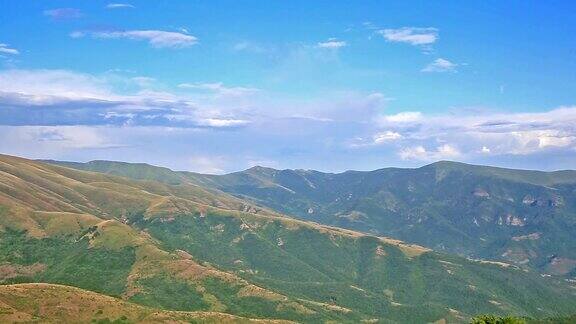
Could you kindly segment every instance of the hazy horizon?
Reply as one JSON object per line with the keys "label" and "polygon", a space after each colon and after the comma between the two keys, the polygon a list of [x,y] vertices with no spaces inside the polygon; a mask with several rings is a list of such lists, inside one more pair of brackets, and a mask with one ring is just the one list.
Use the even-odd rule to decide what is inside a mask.
{"label": "hazy horizon", "polygon": [[81,161],[79,160],[67,160],[45,159],[39,158],[34,160],[45,162],[83,163],[100,162],[125,163],[130,164],[143,164],[163,168],[167,168],[173,171],[180,172],[188,172],[204,174],[222,175],[227,174],[245,171],[250,169],[259,167],[281,171],[285,170],[306,171],[313,171],[330,174],[338,174],[348,172],[367,172],[393,168],[398,169],[416,169],[439,163],[459,163],[474,166],[499,168],[523,171],[553,172],[570,171],[576,171],[576,169],[563,169],[547,170],[539,169],[517,168],[507,168],[494,165],[469,163],[450,160],[440,160],[423,164],[418,166],[413,166],[409,167],[405,166],[383,166],[373,169],[349,169],[338,171],[328,171],[320,169],[313,169],[304,167],[290,168],[277,168],[266,165],[254,165],[241,169],[218,173],[200,172],[188,170],[173,169],[165,165],[152,164],[145,162],[141,162],[135,161],[131,162],[118,160],[109,160],[101,159]]}
{"label": "hazy horizon", "polygon": [[206,173],[226,173],[260,165],[283,169],[305,168],[333,172],[348,170],[370,170],[386,167],[416,167],[443,160],[511,168],[550,170],[573,169],[576,164],[576,71],[574,3],[560,2],[555,4],[487,1],[468,3],[447,2],[439,3],[366,1],[361,4],[333,1],[274,3],[256,1],[164,2],[134,1],[115,3],[104,1],[77,2],[68,0],[56,2],[3,1],[0,18],[0,152],[24,157],[75,161],[106,160],[147,163],[176,169]]}

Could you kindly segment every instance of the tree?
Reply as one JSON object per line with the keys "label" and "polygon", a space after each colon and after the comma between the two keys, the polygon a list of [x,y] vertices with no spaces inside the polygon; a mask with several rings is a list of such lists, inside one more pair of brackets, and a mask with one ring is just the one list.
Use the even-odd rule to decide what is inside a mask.
{"label": "tree", "polygon": [[513,317],[509,316],[504,317],[493,315],[481,315],[474,317],[471,322],[471,324],[526,324],[525,320],[517,317]]}

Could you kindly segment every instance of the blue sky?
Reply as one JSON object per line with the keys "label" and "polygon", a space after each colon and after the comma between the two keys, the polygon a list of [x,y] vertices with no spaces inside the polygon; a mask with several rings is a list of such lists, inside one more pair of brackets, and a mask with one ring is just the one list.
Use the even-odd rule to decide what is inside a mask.
{"label": "blue sky", "polygon": [[544,169],[574,168],[576,158],[576,4],[566,1],[395,1],[139,1],[121,2],[99,1],[28,1],[4,0],[0,4],[0,152],[30,157],[85,161],[95,159],[105,159],[146,162],[183,170],[218,173],[236,171],[257,164],[281,168],[300,168],[333,171],[374,169],[389,166],[420,166],[440,159],[513,167]]}

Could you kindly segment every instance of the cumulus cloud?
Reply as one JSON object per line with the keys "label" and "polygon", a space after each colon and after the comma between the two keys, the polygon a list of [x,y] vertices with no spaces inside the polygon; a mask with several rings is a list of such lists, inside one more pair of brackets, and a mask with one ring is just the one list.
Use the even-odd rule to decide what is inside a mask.
{"label": "cumulus cloud", "polygon": [[442,58],[438,58],[429,64],[420,71],[425,72],[456,72],[456,70],[458,66],[459,65],[448,60]]}
{"label": "cumulus cloud", "polygon": [[[451,159],[483,163],[513,159],[533,162],[532,167],[539,167],[543,160],[555,162],[554,167],[568,167],[576,161],[576,107],[561,107],[553,110],[535,113],[480,111],[470,112],[466,110],[437,114],[414,111],[386,113],[388,99],[383,93],[334,92],[319,98],[297,99],[267,95],[265,91],[248,87],[232,86],[221,83],[191,83],[172,91],[161,81],[132,73],[110,72],[100,75],[85,74],[62,70],[3,70],[0,76],[0,151],[28,156],[62,158],[85,157],[87,153],[96,158],[135,159],[139,157],[147,162],[177,166],[182,169],[209,170],[208,165],[192,168],[189,156],[226,157],[226,161],[216,165],[214,170],[232,171],[250,166],[251,161],[278,161],[278,167],[319,168],[323,170],[372,169],[389,165],[419,165],[441,159]],[[149,155],[150,147],[163,153]],[[249,104],[237,108],[244,99]]]}
{"label": "cumulus cloud", "polygon": [[[397,154],[403,159],[430,160],[453,157],[463,157],[472,158],[479,154],[492,156],[497,155],[527,155],[551,151],[576,151],[576,107],[562,107],[551,111],[536,113],[488,113],[476,115],[467,114],[426,115],[416,112],[407,112],[394,115],[385,115],[377,118],[376,123],[379,128],[387,130],[383,134],[399,133],[403,136],[396,141],[401,147]],[[374,138],[381,135],[383,131],[377,131]]]}
{"label": "cumulus cloud", "polygon": [[422,46],[431,45],[435,43],[438,39],[438,29],[429,27],[430,28],[404,27],[396,29],[383,29],[376,32],[383,36],[387,41],[392,42],[396,42],[405,43],[416,46]]}
{"label": "cumulus cloud", "polygon": [[46,10],[43,12],[45,16],[47,16],[55,20],[62,20],[77,19],[82,17],[83,15],[82,11],[80,9],[72,8],[56,8],[58,9],[54,9]]}
{"label": "cumulus cloud", "polygon": [[145,41],[155,48],[185,48],[197,44],[198,40],[196,37],[185,33],[156,30],[128,30],[126,31],[90,31],[86,32],[82,31],[77,31],[70,34],[71,38],[81,38],[87,36],[89,36],[100,39],[126,39],[140,41]]}
{"label": "cumulus cloud", "polygon": [[320,48],[334,49],[338,49],[347,46],[347,43],[344,41],[340,41],[335,38],[331,38],[324,42],[320,42],[316,45]]}
{"label": "cumulus cloud", "polygon": [[107,10],[108,9],[118,9],[131,8],[135,8],[135,6],[131,4],[125,3],[110,3],[106,5]]}
{"label": "cumulus cloud", "polygon": [[19,51],[16,49],[11,47],[7,44],[0,43],[0,54],[4,54],[17,55],[19,54]]}
{"label": "cumulus cloud", "polygon": [[410,147],[402,148],[398,153],[401,159],[406,160],[411,160],[434,161],[448,159],[453,159],[458,158],[461,154],[457,148],[452,145],[448,144],[444,144],[439,146],[432,150],[428,150],[421,145]]}
{"label": "cumulus cloud", "polygon": [[[96,76],[61,70],[9,70],[0,72],[0,104],[3,108],[0,112],[0,124],[12,125],[158,125],[178,127],[192,127],[215,128],[239,127],[248,124],[247,120],[236,117],[234,111],[226,111],[210,105],[210,96],[204,97],[202,103],[195,102],[194,98],[169,92],[157,91],[150,87],[156,81],[148,77],[134,77],[123,80],[139,85],[138,91],[128,94],[119,94],[114,89],[113,82],[105,76]],[[120,78],[116,76],[113,80]]]}

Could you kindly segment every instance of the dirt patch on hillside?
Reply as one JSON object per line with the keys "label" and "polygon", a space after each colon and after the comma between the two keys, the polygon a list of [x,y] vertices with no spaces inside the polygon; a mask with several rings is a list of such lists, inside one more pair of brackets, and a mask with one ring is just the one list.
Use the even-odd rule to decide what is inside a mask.
{"label": "dirt patch on hillside", "polygon": [[7,263],[3,264],[0,264],[0,282],[10,279],[20,277],[30,277],[45,270],[46,269],[46,265],[39,263],[32,264],[27,266]]}

